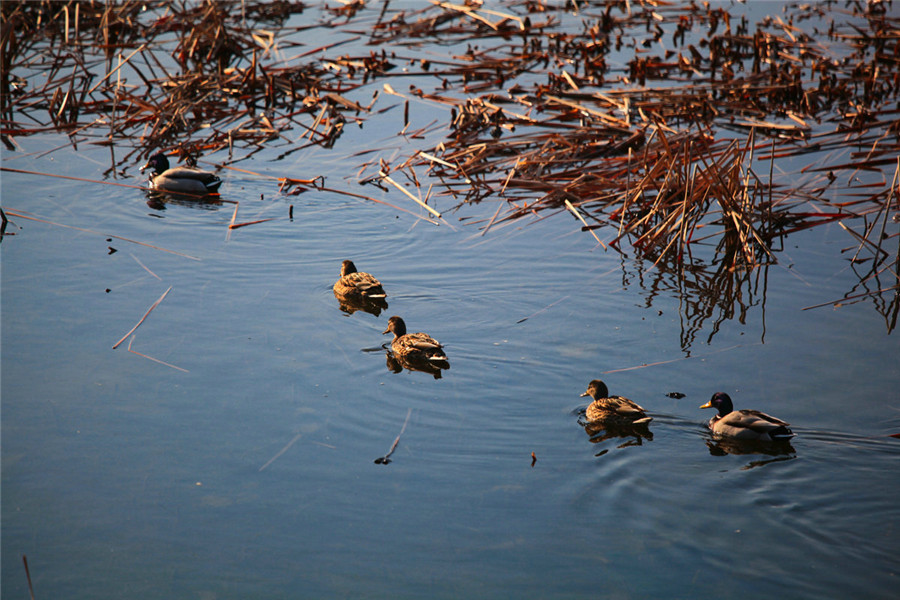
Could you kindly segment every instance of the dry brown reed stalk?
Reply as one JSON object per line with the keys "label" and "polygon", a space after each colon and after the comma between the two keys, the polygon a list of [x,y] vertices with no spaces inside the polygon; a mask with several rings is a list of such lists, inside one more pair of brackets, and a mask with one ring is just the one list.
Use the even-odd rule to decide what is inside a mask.
{"label": "dry brown reed stalk", "polygon": [[[457,202],[452,211],[490,199],[499,203],[481,234],[522,217],[539,219],[574,206],[585,230],[599,241],[604,227],[614,227],[610,247],[623,252],[625,242],[660,265],[708,246],[733,267],[762,265],[774,261],[773,247],[789,233],[834,220],[879,215],[874,223],[885,223],[884,194],[875,194],[852,205],[833,197],[864,190],[865,181],[834,191],[837,178],[883,174],[899,151],[898,54],[900,21],[879,3],[847,5],[852,27],[814,2],[790,7],[791,13],[751,23],[724,6],[692,3],[668,4],[642,2],[581,6],[574,20],[566,7],[514,0],[500,10],[440,0],[413,8],[382,5],[371,11],[361,2],[320,9],[318,21],[288,27],[287,17],[310,8],[297,3],[236,0],[190,3],[162,0],[149,8],[135,0],[101,4],[41,2],[3,2],[0,137],[9,148],[14,137],[48,131],[65,131],[74,145],[85,140],[111,145],[139,138],[141,146],[122,157],[120,165],[151,148],[175,148],[183,155],[247,148],[249,155],[275,143],[292,146],[284,155],[314,144],[327,150],[339,142],[346,123],[363,123],[372,113],[377,97],[366,107],[349,94],[379,79],[379,90],[402,99],[402,133],[409,141],[426,134],[429,126],[411,132],[409,107],[418,102],[449,109],[448,138],[427,148],[415,148],[397,170],[410,174],[419,190],[424,182],[412,169],[426,165],[430,179],[427,199],[446,196]],[[773,179],[775,159],[809,158],[803,171],[834,174],[826,184],[783,184]],[[303,32],[314,27],[341,35],[333,42],[291,53]],[[362,182],[398,188],[437,217],[438,212],[392,179],[366,178]],[[831,25],[816,38],[796,24],[813,20]],[[833,162],[821,153],[853,146],[848,161]],[[415,50],[445,44],[461,48],[445,55]],[[408,76],[417,81],[405,94],[393,89]],[[753,168],[757,161],[769,161],[768,179]],[[437,82],[433,92],[418,88],[429,76]],[[626,65],[616,66],[614,56],[634,56]],[[343,50],[368,40],[366,50]]]}
{"label": "dry brown reed stalk", "polygon": [[409,408],[403,425],[400,432],[394,441],[388,452],[385,455],[374,460],[374,464],[387,464],[391,462],[390,457],[396,449],[399,444],[400,439],[405,431],[411,415],[412,409]]}
{"label": "dry brown reed stalk", "polygon": [[152,361],[185,373],[189,373],[189,370],[183,368],[161,360],[151,356],[138,352],[132,349],[132,344],[135,338],[132,334],[127,347],[127,351]]}
{"label": "dry brown reed stalk", "polygon": [[139,321],[135,324],[133,328],[126,333],[120,340],[113,345],[113,349],[115,349],[131,335],[144,321],[149,315],[163,300],[172,288],[171,285],[162,295],[146,312]]}
{"label": "dry brown reed stalk", "polygon": [[25,572],[29,591],[30,596],[31,600],[35,599],[33,588],[32,581],[26,555],[23,553],[22,558]]}
{"label": "dry brown reed stalk", "polygon": [[197,257],[179,252],[173,250],[117,235],[101,233],[90,229],[59,223],[27,214],[22,211],[17,211],[6,209],[9,214],[19,218],[25,219],[48,224],[53,226],[66,228],[111,238],[147,247],[193,260],[199,261],[203,259]]}

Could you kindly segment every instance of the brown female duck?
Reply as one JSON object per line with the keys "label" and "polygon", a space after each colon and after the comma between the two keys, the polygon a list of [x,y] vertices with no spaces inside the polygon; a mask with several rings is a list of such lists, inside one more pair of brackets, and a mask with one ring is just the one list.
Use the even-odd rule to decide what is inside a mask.
{"label": "brown female duck", "polygon": [[449,369],[448,359],[441,344],[428,334],[419,332],[415,333],[407,333],[405,322],[398,316],[393,316],[388,320],[388,325],[383,334],[391,333],[395,336],[391,343],[391,348],[395,356],[401,359],[412,362],[419,361],[426,361],[440,368]]}
{"label": "brown female duck", "polygon": [[619,396],[610,396],[606,384],[600,380],[592,380],[587,389],[581,396],[590,396],[593,400],[586,410],[586,418],[588,422],[613,422],[623,424],[639,425],[649,423],[653,418],[646,415],[644,409],[629,399]]}
{"label": "brown female duck", "polygon": [[380,282],[371,274],[364,272],[358,272],[353,262],[345,259],[342,263],[340,277],[334,285],[333,290],[336,296],[347,299],[360,301],[369,300],[383,300],[387,295]]}

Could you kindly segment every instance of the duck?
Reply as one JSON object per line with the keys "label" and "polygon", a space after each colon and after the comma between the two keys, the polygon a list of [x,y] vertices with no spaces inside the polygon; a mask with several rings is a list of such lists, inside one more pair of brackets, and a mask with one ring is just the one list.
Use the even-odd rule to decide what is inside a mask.
{"label": "duck", "polygon": [[141,172],[150,168],[150,189],[174,193],[197,194],[209,194],[216,193],[222,182],[215,174],[192,167],[177,167],[171,168],[167,156],[162,152],[158,152],[150,157],[145,165],[140,168]]}
{"label": "duck", "polygon": [[407,362],[426,362],[440,368],[449,369],[449,362],[441,344],[428,334],[420,332],[414,333],[407,333],[406,324],[400,316],[393,316],[388,320],[388,324],[383,334],[393,333],[394,337],[391,343],[391,349],[396,357]]}
{"label": "duck", "polygon": [[628,425],[639,425],[648,423],[652,421],[652,417],[647,416],[644,409],[629,399],[619,396],[610,396],[607,386],[603,381],[595,379],[590,382],[588,388],[580,397],[590,396],[593,400],[586,410],[586,419],[590,422],[610,422]]}
{"label": "duck", "polygon": [[366,272],[358,272],[352,260],[344,260],[341,266],[340,277],[333,286],[333,290],[336,296],[353,300],[383,300],[387,295],[378,279]]}
{"label": "duck", "polygon": [[767,442],[788,440],[796,435],[791,431],[788,423],[759,411],[747,409],[735,411],[732,400],[728,394],[723,392],[716,392],[706,404],[700,406],[701,409],[710,408],[715,408],[718,412],[708,423],[709,428],[713,433],[738,440]]}

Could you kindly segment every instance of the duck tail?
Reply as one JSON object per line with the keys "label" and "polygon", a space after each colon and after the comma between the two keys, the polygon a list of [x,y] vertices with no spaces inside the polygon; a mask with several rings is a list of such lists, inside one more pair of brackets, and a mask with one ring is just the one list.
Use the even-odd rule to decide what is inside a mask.
{"label": "duck tail", "polygon": [[796,436],[789,427],[781,426],[769,432],[769,436],[774,440],[788,440]]}

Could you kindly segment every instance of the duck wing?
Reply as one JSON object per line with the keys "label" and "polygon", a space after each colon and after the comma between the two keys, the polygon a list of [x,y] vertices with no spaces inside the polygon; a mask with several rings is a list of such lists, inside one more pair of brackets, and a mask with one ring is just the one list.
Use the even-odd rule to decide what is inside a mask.
{"label": "duck wing", "polygon": [[169,181],[194,182],[200,182],[208,191],[216,191],[222,182],[219,177],[212,173],[193,168],[185,167],[176,167],[165,170],[159,177]]}
{"label": "duck wing", "polygon": [[789,424],[781,420],[756,410],[743,409],[743,410],[733,411],[715,421],[712,427],[715,432],[738,438],[763,440],[788,439],[794,435],[789,428]]}
{"label": "duck wing", "polygon": [[442,349],[442,345],[434,338],[424,333],[419,332],[405,335],[401,339],[403,345],[425,353],[432,353],[439,352],[443,354]]}
{"label": "duck wing", "polygon": [[595,399],[588,408],[587,414],[588,418],[593,420],[609,416],[619,417],[631,420],[637,420],[641,422],[648,422],[652,419],[647,417],[643,408],[629,399],[619,396],[613,396],[611,397]]}
{"label": "duck wing", "polygon": [[411,333],[396,338],[392,343],[392,348],[396,354],[403,358],[411,360],[419,360],[436,361],[442,363],[446,363],[447,357],[438,341],[424,333]]}
{"label": "duck wing", "polygon": [[368,273],[362,272],[357,272],[345,275],[338,280],[334,287],[336,291],[344,294],[357,292],[370,298],[385,298],[386,294],[380,282],[375,277]]}

